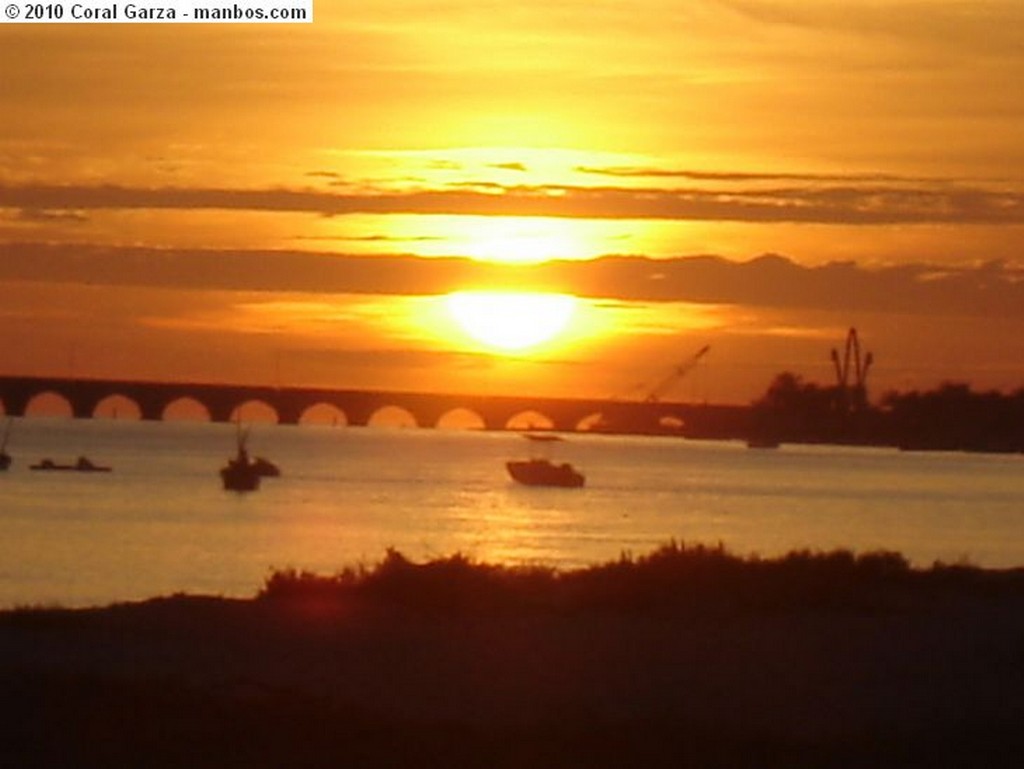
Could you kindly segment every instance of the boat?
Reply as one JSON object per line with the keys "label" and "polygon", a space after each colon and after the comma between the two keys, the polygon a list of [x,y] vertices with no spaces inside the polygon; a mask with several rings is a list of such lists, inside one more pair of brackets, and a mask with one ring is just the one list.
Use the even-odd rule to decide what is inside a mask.
{"label": "boat", "polygon": [[223,486],[225,490],[244,492],[258,490],[261,477],[243,450],[238,456],[229,460],[227,465],[220,470]]}
{"label": "boat", "polygon": [[778,439],[768,436],[752,436],[747,439],[746,444],[749,449],[759,449],[763,450],[768,449],[776,449],[780,447],[780,442]]}
{"label": "boat", "polygon": [[7,453],[6,449],[12,425],[12,418],[9,417],[6,424],[2,441],[0,444],[0,471],[6,470],[10,467],[12,460],[11,456]]}
{"label": "boat", "polygon": [[257,490],[260,485],[260,481],[264,474],[261,470],[261,464],[250,458],[246,446],[248,438],[248,431],[242,431],[239,425],[236,437],[237,450],[235,457],[229,459],[227,464],[220,471],[223,486],[225,490],[244,492]]}
{"label": "boat", "polygon": [[104,466],[95,464],[85,456],[80,456],[73,464],[58,463],[49,458],[44,458],[39,462],[30,466],[29,470],[38,471],[70,471],[95,473],[93,472],[107,473],[113,470],[110,466]]}
{"label": "boat", "polygon": [[571,465],[567,463],[555,464],[546,459],[531,459],[527,460],[510,460],[506,464],[510,476],[516,481],[524,485],[533,486],[549,486],[570,488],[583,486],[585,482],[585,477]]}
{"label": "boat", "polygon": [[[525,460],[510,460],[506,462],[506,468],[512,479],[521,484],[529,486],[539,486],[577,488],[584,486],[585,476],[568,463],[556,464],[546,457],[532,457]],[[537,444],[549,444],[563,440],[559,436],[551,435],[541,435],[526,433],[523,437]]]}
{"label": "boat", "polygon": [[252,465],[256,473],[262,477],[279,477],[281,473],[279,466],[264,457],[257,456],[252,461]]}

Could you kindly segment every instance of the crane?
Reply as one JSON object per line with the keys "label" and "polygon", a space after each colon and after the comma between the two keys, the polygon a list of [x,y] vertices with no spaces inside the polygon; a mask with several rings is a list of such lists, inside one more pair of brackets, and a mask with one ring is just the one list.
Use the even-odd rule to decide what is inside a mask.
{"label": "crane", "polygon": [[851,327],[848,332],[842,362],[838,350],[832,348],[831,358],[835,368],[837,380],[837,390],[840,401],[841,408],[858,410],[866,406],[866,381],[869,370],[873,362],[873,354],[869,351],[862,357],[860,344],[856,328]]}
{"label": "crane", "polygon": [[710,349],[710,345],[705,345],[693,355],[678,364],[652,388],[648,392],[643,401],[650,403],[658,402],[668,389],[679,380],[688,374],[707,353]]}

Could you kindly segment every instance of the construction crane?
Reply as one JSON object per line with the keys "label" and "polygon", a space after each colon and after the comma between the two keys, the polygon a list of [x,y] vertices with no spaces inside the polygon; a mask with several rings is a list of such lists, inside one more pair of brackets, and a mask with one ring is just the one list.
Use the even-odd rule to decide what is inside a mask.
{"label": "construction crane", "polygon": [[710,345],[705,345],[693,355],[678,364],[664,377],[648,391],[643,401],[650,403],[658,402],[661,398],[675,383],[688,374],[707,353],[710,349]]}
{"label": "construction crane", "polygon": [[838,352],[834,347],[831,353],[837,379],[837,392],[840,408],[845,411],[862,409],[866,404],[866,381],[869,370],[873,362],[873,353],[867,352],[863,357],[856,328],[851,327],[847,334],[844,352],[841,360]]}

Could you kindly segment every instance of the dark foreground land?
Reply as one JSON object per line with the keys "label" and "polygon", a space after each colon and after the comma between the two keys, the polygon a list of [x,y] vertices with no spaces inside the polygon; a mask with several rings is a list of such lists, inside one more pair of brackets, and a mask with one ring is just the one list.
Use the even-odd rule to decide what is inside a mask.
{"label": "dark foreground land", "polygon": [[0,767],[407,767],[419,769],[438,767],[1018,767],[1024,748],[1024,572],[951,567],[911,570],[898,554],[794,554],[778,560],[737,559],[720,550],[670,545],[648,556],[572,572],[496,568],[452,558],[415,566],[394,552],[379,566],[326,578],[279,572],[253,600],[179,596],[94,610],[29,609],[0,614]]}

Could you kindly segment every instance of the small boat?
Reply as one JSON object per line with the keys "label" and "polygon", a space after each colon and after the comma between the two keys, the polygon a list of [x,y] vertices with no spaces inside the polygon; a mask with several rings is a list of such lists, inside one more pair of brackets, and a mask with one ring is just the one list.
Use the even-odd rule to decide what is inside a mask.
{"label": "small boat", "polygon": [[246,446],[249,431],[242,431],[239,425],[236,437],[237,449],[235,457],[229,459],[227,464],[220,471],[224,490],[243,492],[258,490],[261,478],[266,474],[267,466],[277,468],[266,460],[254,460],[250,458]]}
{"label": "small boat", "polygon": [[258,490],[260,483],[261,476],[242,449],[237,456],[229,460],[227,465],[220,470],[223,486],[225,490],[244,492]]}
{"label": "small boat", "polygon": [[6,449],[12,425],[12,418],[8,418],[5,429],[2,441],[0,444],[0,471],[6,470],[10,467],[12,460],[11,456],[7,453]]}
{"label": "small boat", "polygon": [[252,465],[256,473],[262,477],[279,477],[281,473],[279,466],[263,457],[256,456],[252,461]]}
{"label": "small boat", "polygon": [[747,439],[746,446],[751,449],[778,449],[780,445],[780,440],[767,436],[755,436]]}
{"label": "small boat", "polygon": [[573,488],[583,486],[585,482],[585,477],[568,463],[555,464],[546,459],[529,459],[530,460],[507,461],[506,466],[511,477],[516,481],[524,485],[533,486],[549,486]]}
{"label": "small boat", "polygon": [[29,469],[35,471],[60,471],[91,472],[100,472],[104,473],[111,472],[112,468],[108,466],[96,465],[86,457],[80,456],[74,463],[66,464],[54,462],[51,458],[45,458],[35,464],[31,465]]}
{"label": "small boat", "polygon": [[[525,460],[511,460],[506,462],[506,468],[512,479],[521,484],[529,486],[542,486],[572,488],[582,487],[585,482],[585,476],[568,463],[556,464],[544,457],[533,457]],[[536,443],[548,444],[561,441],[560,437],[552,435],[541,435],[526,433],[523,437]]]}

